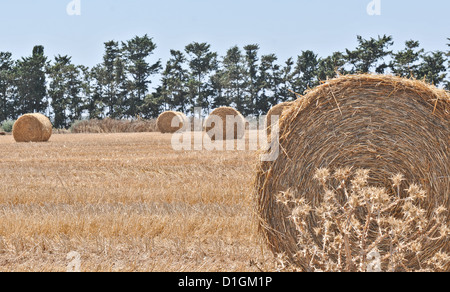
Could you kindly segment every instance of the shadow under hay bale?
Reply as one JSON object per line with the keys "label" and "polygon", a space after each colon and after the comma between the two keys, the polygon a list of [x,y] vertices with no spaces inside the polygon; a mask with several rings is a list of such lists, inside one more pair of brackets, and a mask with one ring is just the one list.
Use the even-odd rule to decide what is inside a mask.
{"label": "shadow under hay bale", "polygon": [[189,129],[190,125],[189,119],[186,116],[186,115],[180,112],[170,111],[165,111],[167,112],[164,112],[158,117],[157,122],[157,126],[158,128],[161,133],[175,133],[179,131],[186,131]]}
{"label": "shadow under hay bale", "polygon": [[[259,229],[274,254],[285,254],[289,261],[304,271],[308,271],[308,261],[296,255],[299,250],[297,243],[299,232],[292,221],[287,218],[293,214],[285,206],[277,201],[277,196],[287,191],[296,199],[303,199],[313,206],[323,200],[323,190],[314,178],[317,169],[327,168],[336,170],[345,168],[360,169],[367,169],[371,171],[370,185],[386,188],[393,196],[392,183],[389,179],[393,174],[402,173],[406,182],[420,184],[428,196],[422,206],[427,210],[426,216],[432,216],[432,209],[442,205],[447,208],[447,223],[448,216],[450,189],[450,95],[446,92],[419,81],[383,75],[351,75],[331,80],[307,93],[304,98],[296,100],[280,119],[280,146],[283,150],[275,162],[261,162],[256,177],[254,189]],[[449,252],[449,239],[421,247],[421,252],[413,255],[405,260],[405,266],[412,269],[419,265],[418,258],[424,262],[440,251]],[[313,233],[315,220],[311,217],[308,222],[309,230],[304,232]]]}
{"label": "shadow under hay bale", "polygon": [[238,111],[233,108],[229,107],[221,107],[212,111],[210,115],[205,122],[205,130],[209,137],[213,140],[226,140],[241,139],[244,137],[247,124],[245,118]]}
{"label": "shadow under hay bale", "polygon": [[47,117],[43,115],[38,113],[32,114],[26,114],[22,116],[14,123],[13,130],[13,136],[16,142],[47,142],[50,138],[52,134],[52,125],[50,121]]}

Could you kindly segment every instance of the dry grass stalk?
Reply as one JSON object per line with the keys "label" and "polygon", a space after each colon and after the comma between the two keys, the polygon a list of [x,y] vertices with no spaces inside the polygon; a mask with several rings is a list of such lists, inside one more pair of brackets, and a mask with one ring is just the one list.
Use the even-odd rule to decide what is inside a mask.
{"label": "dry grass stalk", "polygon": [[69,252],[76,251],[81,255],[81,271],[188,272],[254,272],[260,269],[272,270],[271,253],[258,243],[255,225],[251,218],[252,203],[247,194],[251,192],[251,180],[256,156],[254,151],[189,151],[182,153],[173,150],[171,134],[149,133],[52,135],[51,143],[46,144],[12,143],[12,137],[0,137],[0,146],[6,155],[2,156],[0,166],[0,245],[0,271],[66,271],[70,261],[65,259]]}
{"label": "dry grass stalk", "polygon": [[158,117],[157,122],[157,126],[160,132],[163,133],[173,133],[177,132],[181,130],[186,130],[190,127],[188,118],[182,113],[173,111],[167,111],[165,112],[164,112]]}
{"label": "dry grass stalk", "polygon": [[22,116],[14,123],[13,130],[13,136],[16,142],[47,142],[50,138],[52,134],[52,125],[49,119],[45,116],[41,114],[37,113],[31,114],[26,114]]}
{"label": "dry grass stalk", "polygon": [[[405,187],[403,176],[399,174],[391,177],[392,187],[398,191],[393,197],[385,188],[369,186],[369,170],[338,169],[332,176],[328,169],[318,169],[315,178],[324,189],[317,203],[312,205],[303,198],[297,199],[289,192],[280,193],[277,200],[291,211],[290,219],[295,225],[298,231],[298,252],[294,256],[308,263],[308,270],[332,272],[340,271],[359,272],[373,271],[442,272],[447,270],[450,259],[450,255],[445,248],[448,244],[449,232],[447,221],[448,210],[443,206],[435,206],[430,217],[425,216],[427,210],[422,206],[427,197],[426,192],[414,184]],[[285,268],[297,269],[286,261]]]}
{"label": "dry grass stalk", "polygon": [[241,139],[245,134],[246,125],[246,121],[242,114],[233,108],[229,107],[221,107],[212,111],[210,115],[205,122],[205,129],[211,140],[224,140]]}
{"label": "dry grass stalk", "polygon": [[[425,212],[424,216],[430,221],[437,205],[449,209],[450,181],[450,155],[449,151],[450,139],[450,97],[448,93],[420,81],[381,75],[351,75],[331,80],[307,93],[304,97],[297,100],[282,117],[280,121],[280,147],[283,151],[275,162],[262,162],[259,166],[254,187],[256,204],[256,213],[259,218],[260,231],[274,254],[284,254],[290,261],[303,270],[310,269],[309,261],[298,257],[299,250],[298,243],[299,232],[295,223],[289,218],[293,214],[286,206],[277,202],[278,194],[288,192],[297,200],[302,200],[310,206],[317,206],[321,202],[323,189],[314,180],[317,169],[370,169],[372,174],[367,182],[373,187],[384,188],[389,196],[396,196],[398,190],[392,186],[391,175],[402,172],[404,181],[421,185],[427,196],[419,205]],[[440,243],[421,246],[421,263],[428,261],[441,250],[445,253],[449,253],[449,244],[445,241]],[[418,261],[412,260],[404,265],[410,269],[416,268]],[[318,227],[312,217],[308,222],[311,231]],[[447,211],[445,221],[448,222],[449,216]],[[370,224],[370,232],[376,232]],[[342,252],[346,252],[345,246]]]}
{"label": "dry grass stalk", "polygon": [[[72,126],[70,130],[71,133],[130,133],[153,132],[157,132],[156,121],[154,120],[145,120],[141,119],[135,120],[118,120],[108,118],[101,120],[96,119],[79,121]],[[64,133],[64,131],[59,130],[55,133]]]}

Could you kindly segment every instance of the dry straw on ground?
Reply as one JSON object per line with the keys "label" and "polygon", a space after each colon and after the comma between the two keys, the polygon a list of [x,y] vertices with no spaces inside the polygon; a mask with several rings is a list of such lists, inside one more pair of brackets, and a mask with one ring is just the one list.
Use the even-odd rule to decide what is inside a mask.
{"label": "dry straw on ground", "polygon": [[157,122],[157,126],[158,128],[161,133],[173,133],[177,132],[181,130],[187,130],[189,126],[189,121],[187,117],[182,113],[180,112],[171,111],[167,111],[165,112],[164,112],[158,117]]}
{"label": "dry straw on ground", "polygon": [[246,126],[246,121],[242,114],[234,108],[228,107],[221,107],[212,111],[210,115],[205,122],[205,129],[211,140],[225,140],[240,139],[244,137]]}
{"label": "dry straw on ground", "polygon": [[294,103],[292,102],[283,102],[272,107],[267,114],[266,119],[266,124],[267,134],[269,138],[271,134],[272,121],[272,117],[278,117],[278,119],[282,117],[281,116],[286,109],[287,109]]}
{"label": "dry straw on ground", "polygon": [[[121,119],[119,120],[108,118],[100,120],[96,119],[76,121],[71,127],[70,130],[71,133],[130,133],[153,132],[157,132],[156,120],[143,120],[145,119],[129,120]],[[58,129],[54,133],[65,133],[66,131]]]}
{"label": "dry straw on ground", "polygon": [[[292,222],[292,211],[276,199],[282,194],[289,193],[291,198],[314,208],[320,205],[324,198],[322,186],[315,180],[317,169],[371,169],[371,175],[367,182],[369,186],[386,189],[390,196],[395,196],[397,190],[390,179],[393,174],[403,174],[404,183],[420,185],[427,196],[420,204],[420,209],[425,210],[424,216],[430,220],[437,208],[445,208],[444,231],[449,221],[450,169],[450,98],[449,93],[420,81],[381,75],[351,75],[331,80],[307,93],[303,98],[298,99],[282,117],[280,123],[280,147],[283,151],[275,162],[262,162],[257,173],[255,184],[256,212],[259,218],[260,230],[274,254],[282,254],[301,270],[312,270],[308,260],[297,255],[300,250],[298,226]],[[449,255],[448,235],[442,240],[418,247],[414,257],[402,259],[403,270],[419,270],[420,263],[426,262],[441,252]],[[304,231],[314,234],[319,220],[310,214],[306,221],[308,228]],[[377,224],[371,224],[364,229],[377,234]],[[319,247],[325,244],[316,236]],[[403,184],[399,187],[404,189],[408,186]],[[391,248],[395,248],[396,243],[392,242]],[[427,232],[431,226],[426,226]],[[450,269],[447,263],[446,270]]]}
{"label": "dry straw on ground", "polygon": [[47,117],[43,115],[38,113],[32,114],[26,114],[22,116],[14,123],[13,130],[13,136],[16,142],[45,142],[49,140],[52,134],[52,125],[50,121]]}

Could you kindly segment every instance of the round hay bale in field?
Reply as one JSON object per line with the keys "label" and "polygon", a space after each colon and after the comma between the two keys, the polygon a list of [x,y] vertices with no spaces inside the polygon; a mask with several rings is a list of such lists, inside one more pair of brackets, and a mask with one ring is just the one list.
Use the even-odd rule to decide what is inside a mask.
{"label": "round hay bale in field", "polygon": [[[445,207],[446,225],[449,221],[450,169],[450,93],[423,82],[391,76],[366,74],[344,76],[327,82],[308,92],[303,98],[296,100],[282,116],[279,127],[280,133],[279,145],[282,150],[274,162],[260,162],[255,181],[254,193],[260,232],[274,254],[284,254],[289,262],[304,271],[311,271],[310,258],[303,257],[298,242],[300,235],[310,234],[319,247],[318,254],[325,245],[323,237],[315,235],[324,226],[317,226],[318,218],[308,212],[309,219],[299,224],[306,229],[298,229],[292,218],[292,210],[278,198],[288,193],[292,201],[302,202],[313,208],[325,200],[324,189],[317,179],[317,170],[360,169],[370,170],[368,185],[386,189],[391,199],[396,193],[391,179],[394,174],[403,174],[402,190],[407,187],[406,183],[420,185],[426,193],[426,201],[419,203],[427,211],[423,216],[432,221],[435,207],[441,206]],[[450,253],[448,232],[444,239],[429,243],[422,242],[415,247],[419,250],[403,259],[404,268],[415,269],[439,252]],[[369,224],[367,234],[378,234],[377,224]],[[346,238],[344,246],[356,246],[355,238]],[[361,256],[357,251],[348,250],[350,255]],[[403,220],[397,216],[393,210],[395,220]],[[348,249],[343,247],[341,257]],[[444,269],[450,271],[450,262]],[[329,256],[336,258],[338,254]]]}
{"label": "round hay bale in field", "polygon": [[189,125],[189,121],[185,114],[180,112],[171,111],[167,111],[160,114],[160,115],[157,120],[157,124],[158,130],[162,133],[175,133],[179,131],[184,131],[188,130]]}
{"label": "round hay bale in field", "polygon": [[211,140],[226,140],[241,139],[245,134],[245,130],[247,126],[246,120],[241,113],[235,109],[230,107],[221,107],[212,111],[210,115],[205,122],[205,129]]}
{"label": "round hay bale in field", "polygon": [[47,142],[50,138],[52,134],[52,125],[49,119],[45,116],[41,114],[37,113],[31,114],[26,114],[22,116],[14,123],[13,128],[13,136],[16,142]]}
{"label": "round hay bale in field", "polygon": [[278,116],[278,118],[281,118],[281,116],[285,110],[289,108],[293,103],[294,102],[283,102],[272,107],[267,114],[266,119],[266,124],[267,134],[269,138],[271,134],[272,122],[272,117],[274,116]]}

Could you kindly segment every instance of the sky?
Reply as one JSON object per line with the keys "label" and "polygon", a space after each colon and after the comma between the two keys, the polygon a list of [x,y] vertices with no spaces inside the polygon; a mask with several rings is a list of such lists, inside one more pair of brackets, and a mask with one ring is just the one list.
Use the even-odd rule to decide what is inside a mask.
{"label": "sky", "polygon": [[281,64],[290,57],[295,57],[305,50],[312,50],[320,56],[325,57],[336,51],[343,51],[347,48],[352,49],[357,46],[357,34],[367,39],[384,35],[392,35],[395,43],[393,50],[401,50],[406,40],[418,40],[426,51],[447,50],[450,36],[450,1],[446,0],[257,0],[79,0],[80,6],[73,6],[72,0],[0,0],[0,51],[12,52],[14,59],[31,55],[33,45],[43,45],[47,56],[52,59],[58,54],[72,56],[73,63],[91,67],[102,62],[105,42],[110,40],[123,41],[146,34],[152,37],[157,47],[152,57],[155,61],[161,59],[163,65],[168,60],[171,49],[183,50],[186,45],[194,41],[210,43],[211,49],[222,56],[234,45],[243,46],[256,43],[260,45],[260,54],[276,53]]}

